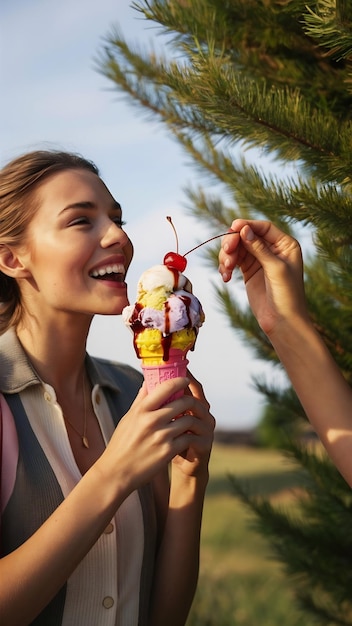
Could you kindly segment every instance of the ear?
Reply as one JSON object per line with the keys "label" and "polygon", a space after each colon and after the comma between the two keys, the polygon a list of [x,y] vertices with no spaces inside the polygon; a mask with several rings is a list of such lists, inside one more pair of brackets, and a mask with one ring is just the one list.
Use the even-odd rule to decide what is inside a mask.
{"label": "ear", "polygon": [[30,276],[30,271],[26,267],[20,253],[10,246],[3,244],[0,247],[0,270],[5,274],[10,277],[15,279],[26,278]]}

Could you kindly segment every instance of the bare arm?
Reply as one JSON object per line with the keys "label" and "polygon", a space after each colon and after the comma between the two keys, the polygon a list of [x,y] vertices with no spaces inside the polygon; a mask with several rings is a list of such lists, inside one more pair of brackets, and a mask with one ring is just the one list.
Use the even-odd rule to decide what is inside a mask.
{"label": "bare arm", "polygon": [[186,451],[173,459],[172,466],[170,499],[162,541],[158,557],[154,588],[152,611],[150,623],[153,626],[184,626],[194,597],[198,578],[200,538],[202,515],[205,491],[208,481],[208,464],[213,437],[215,422],[209,411],[209,406],[204,397],[201,386],[192,378],[190,388],[196,400],[191,410],[198,417],[188,435],[189,442]]}
{"label": "bare arm", "polygon": [[309,318],[304,293],[301,249],[297,241],[282,232],[269,222],[236,220],[231,227],[240,234],[224,238],[220,258],[220,271],[226,283],[230,279],[233,270],[237,264],[243,273],[250,305],[261,327],[269,338],[291,381],[309,419],[332,459],[348,483],[352,486],[352,391],[314,327]]}
{"label": "bare arm", "polygon": [[283,326],[278,333],[273,333],[272,340],[273,345],[289,376],[305,411],[307,416],[333,461],[350,486],[352,486],[352,463],[351,459],[352,445],[352,391],[320,337],[310,323],[300,319]]}

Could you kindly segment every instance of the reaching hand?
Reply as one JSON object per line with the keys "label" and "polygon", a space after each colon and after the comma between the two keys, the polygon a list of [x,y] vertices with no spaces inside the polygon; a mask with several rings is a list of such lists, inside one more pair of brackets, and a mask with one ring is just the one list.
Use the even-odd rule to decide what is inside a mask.
{"label": "reaching hand", "polygon": [[233,222],[230,228],[238,234],[224,237],[219,255],[219,270],[225,283],[229,281],[236,266],[240,267],[246,286],[249,302],[253,312],[264,332],[270,335],[280,320],[296,315],[307,316],[305,301],[303,281],[303,266],[301,248],[296,240],[283,232],[271,223],[267,221],[251,221],[238,219]]}

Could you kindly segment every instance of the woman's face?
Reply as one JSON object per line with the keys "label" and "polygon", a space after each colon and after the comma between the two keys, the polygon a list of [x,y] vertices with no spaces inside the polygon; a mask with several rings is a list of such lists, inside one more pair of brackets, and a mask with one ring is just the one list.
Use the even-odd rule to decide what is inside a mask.
{"label": "woman's face", "polygon": [[55,174],[46,180],[37,190],[36,199],[39,207],[28,228],[28,235],[22,256],[28,275],[21,286],[25,297],[29,287],[31,301],[36,298],[44,313],[47,307],[52,310],[90,314],[119,314],[128,303],[125,276],[133,255],[133,247],[123,228],[121,208],[99,177],[86,169],[72,169]]}

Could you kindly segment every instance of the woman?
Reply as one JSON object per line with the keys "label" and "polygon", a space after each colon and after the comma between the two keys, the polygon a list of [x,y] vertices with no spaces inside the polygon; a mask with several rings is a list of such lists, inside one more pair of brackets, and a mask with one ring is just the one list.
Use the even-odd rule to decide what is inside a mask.
{"label": "woman", "polygon": [[352,423],[351,419],[352,391],[313,325],[309,317],[304,292],[302,253],[298,242],[267,221],[252,221],[236,219],[230,227],[236,234],[224,237],[219,256],[219,270],[225,283],[229,281],[236,266],[241,269],[246,286],[250,306],[260,326],[269,338],[291,381],[310,421],[335,464],[350,486],[352,486],[352,465],[351,460],[352,438]]}
{"label": "woman", "polygon": [[[123,225],[121,208],[102,181],[95,165],[79,156],[61,152],[37,151],[15,159],[0,172],[0,299],[2,305],[0,348],[0,390],[2,394],[2,455],[0,595],[0,622],[5,625],[85,626],[184,625],[194,594],[198,571],[199,534],[214,423],[200,385],[192,378],[167,381],[147,396],[139,372],[127,366],[87,356],[86,342],[93,314],[118,315],[128,302],[125,278],[134,251]],[[186,396],[163,406],[169,395],[190,385]],[[169,486],[168,464],[172,466]]]}

